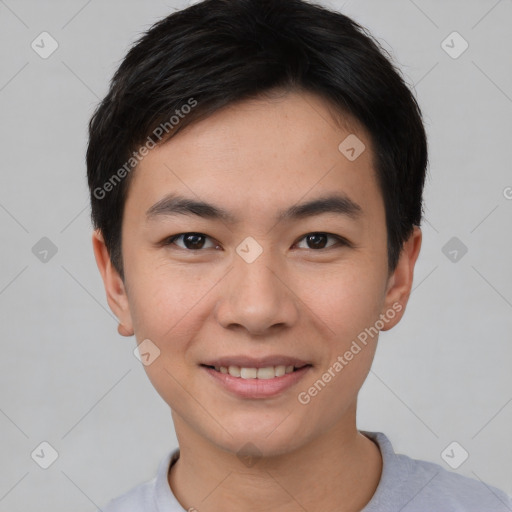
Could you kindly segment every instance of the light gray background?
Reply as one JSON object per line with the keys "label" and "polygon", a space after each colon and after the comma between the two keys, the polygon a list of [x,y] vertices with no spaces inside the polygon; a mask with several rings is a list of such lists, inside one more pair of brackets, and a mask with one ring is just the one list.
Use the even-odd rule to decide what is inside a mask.
{"label": "light gray background", "polygon": [[[157,1],[72,1],[0,0],[0,124],[1,158],[0,218],[2,237],[0,281],[0,324],[2,347],[0,362],[0,511],[23,512],[39,510],[90,512],[134,485],[152,477],[163,454],[177,446],[169,409],[152,387],[139,361],[134,357],[135,339],[119,337],[93,257],[84,159],[87,121],[128,47],[151,24],[187,2]],[[456,471],[496,486],[512,495],[512,333],[512,198],[512,133],[512,1],[365,0],[342,2],[324,2],[355,18],[369,29],[392,54],[415,91],[425,116],[430,146],[430,169],[425,191],[426,209],[423,247],[416,267],[414,289],[405,317],[396,328],[381,335],[374,366],[360,394],[359,429],[384,431],[399,452],[447,466],[440,453],[455,440],[471,454]],[[58,459],[45,471],[32,460],[31,453],[45,440],[58,451]],[[30,46],[43,30],[49,32],[60,46],[48,59],[42,59]],[[444,51],[440,43],[455,30],[469,43],[469,48],[455,60]],[[32,246],[47,236],[59,249],[45,264],[32,253]],[[441,250],[454,235],[468,248],[468,252],[455,264]]]}

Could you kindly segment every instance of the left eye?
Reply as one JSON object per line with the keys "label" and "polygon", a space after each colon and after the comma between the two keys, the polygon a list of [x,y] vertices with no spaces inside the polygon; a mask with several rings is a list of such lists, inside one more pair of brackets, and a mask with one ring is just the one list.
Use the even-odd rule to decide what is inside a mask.
{"label": "left eye", "polygon": [[[310,233],[304,236],[301,240],[306,240],[306,243],[310,245],[309,247],[301,247],[299,248],[314,249],[322,249],[331,247],[336,244],[341,245],[348,245],[348,243],[342,238],[336,235],[329,234],[329,233],[316,232],[314,233]],[[326,240],[329,238],[334,239],[337,243],[332,244],[326,247]]]}
{"label": "left eye", "polygon": [[174,244],[176,240],[183,239],[184,248],[176,243],[180,248],[191,250],[197,250],[205,248],[214,248],[218,247],[218,244],[213,243],[209,246],[205,246],[204,239],[208,239],[212,240],[208,236],[201,233],[184,233],[177,235],[173,236],[165,240],[164,244],[167,245]]}

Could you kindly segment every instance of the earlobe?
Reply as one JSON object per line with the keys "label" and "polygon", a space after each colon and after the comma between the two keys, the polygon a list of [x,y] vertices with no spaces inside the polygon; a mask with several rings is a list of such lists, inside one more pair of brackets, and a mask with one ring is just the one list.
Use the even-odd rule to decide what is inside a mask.
{"label": "earlobe", "polygon": [[129,304],[124,284],[119,274],[112,264],[101,230],[95,229],[92,235],[92,241],[95,259],[103,281],[109,307],[119,320],[118,333],[123,336],[131,336],[134,334]]}
{"label": "earlobe", "polygon": [[399,322],[403,315],[411,292],[414,274],[415,265],[420,252],[422,240],[422,234],[421,230],[418,226],[414,226],[414,229],[408,240],[404,243],[396,269],[389,278],[386,294],[383,313],[385,313],[392,309],[394,312],[392,321],[388,322],[382,330],[389,330]]}
{"label": "earlobe", "polygon": [[128,337],[133,336],[134,334],[133,328],[129,328],[125,327],[122,323],[119,323],[118,328],[118,333],[123,336]]}

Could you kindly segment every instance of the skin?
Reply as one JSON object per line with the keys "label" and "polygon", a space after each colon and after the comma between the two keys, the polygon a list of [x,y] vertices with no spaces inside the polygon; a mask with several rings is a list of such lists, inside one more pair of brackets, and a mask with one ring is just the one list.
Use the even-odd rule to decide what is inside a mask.
{"label": "skin", "polygon": [[[389,330],[401,320],[409,297],[422,236],[417,226],[403,248],[396,271],[388,273],[384,203],[374,175],[372,142],[364,129],[354,120],[347,117],[337,124],[324,100],[310,93],[296,92],[276,97],[247,101],[231,106],[187,128],[148,154],[134,173],[124,212],[122,235],[125,283],[112,266],[100,232],[93,232],[93,247],[110,306],[120,321],[120,334],[135,335],[138,343],[148,338],[160,349],[160,356],[144,369],[155,388],[170,407],[180,447],[180,457],[169,473],[169,485],[184,509],[192,507],[203,512],[225,510],[261,511],[266,510],[359,511],[369,502],[377,487],[383,468],[378,446],[356,429],[357,395],[371,367],[379,336],[375,336],[306,406],[297,400],[346,351],[361,332],[398,303],[402,309],[381,330]],[[259,356],[282,354],[300,358],[313,364],[302,380],[276,397],[261,399],[240,398],[226,392],[199,365],[210,358],[237,354]],[[170,191],[221,206],[239,218],[235,224],[185,215],[162,217],[147,223],[146,211]],[[300,220],[275,222],[276,211],[334,192],[343,192],[362,207],[363,214],[356,220],[332,212]],[[349,161],[337,148],[349,133],[355,134],[367,147],[355,161]],[[236,247],[249,235],[264,249],[261,255],[250,264],[237,254]],[[204,249],[188,249],[182,238],[167,246],[158,243],[171,236],[189,232],[205,234]],[[347,239],[351,245],[338,245],[335,237],[325,239],[326,248],[317,248],[304,237],[312,233],[330,233]],[[237,457],[237,452],[250,441],[262,455],[250,468]]]}

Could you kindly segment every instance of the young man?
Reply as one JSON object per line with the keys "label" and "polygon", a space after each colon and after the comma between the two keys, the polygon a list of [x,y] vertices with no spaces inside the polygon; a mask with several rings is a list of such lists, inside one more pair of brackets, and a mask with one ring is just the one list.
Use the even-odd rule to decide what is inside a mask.
{"label": "young man", "polygon": [[135,487],[106,506],[104,512],[253,511],[497,511],[512,511],[512,501],[502,491],[446,470],[437,465],[396,454],[384,433],[359,431],[356,425],[357,395],[371,367],[379,332],[396,326],[405,311],[421,242],[422,193],[427,163],[427,143],[419,109],[413,96],[376,42],[348,17],[299,0],[206,0],[157,22],[131,49],[113,78],[110,90],[91,120],[87,162],[94,228],[93,247],[111,308],[119,319],[119,334],[135,336],[148,378],[171,409],[180,449],[163,457],[155,479]]}

